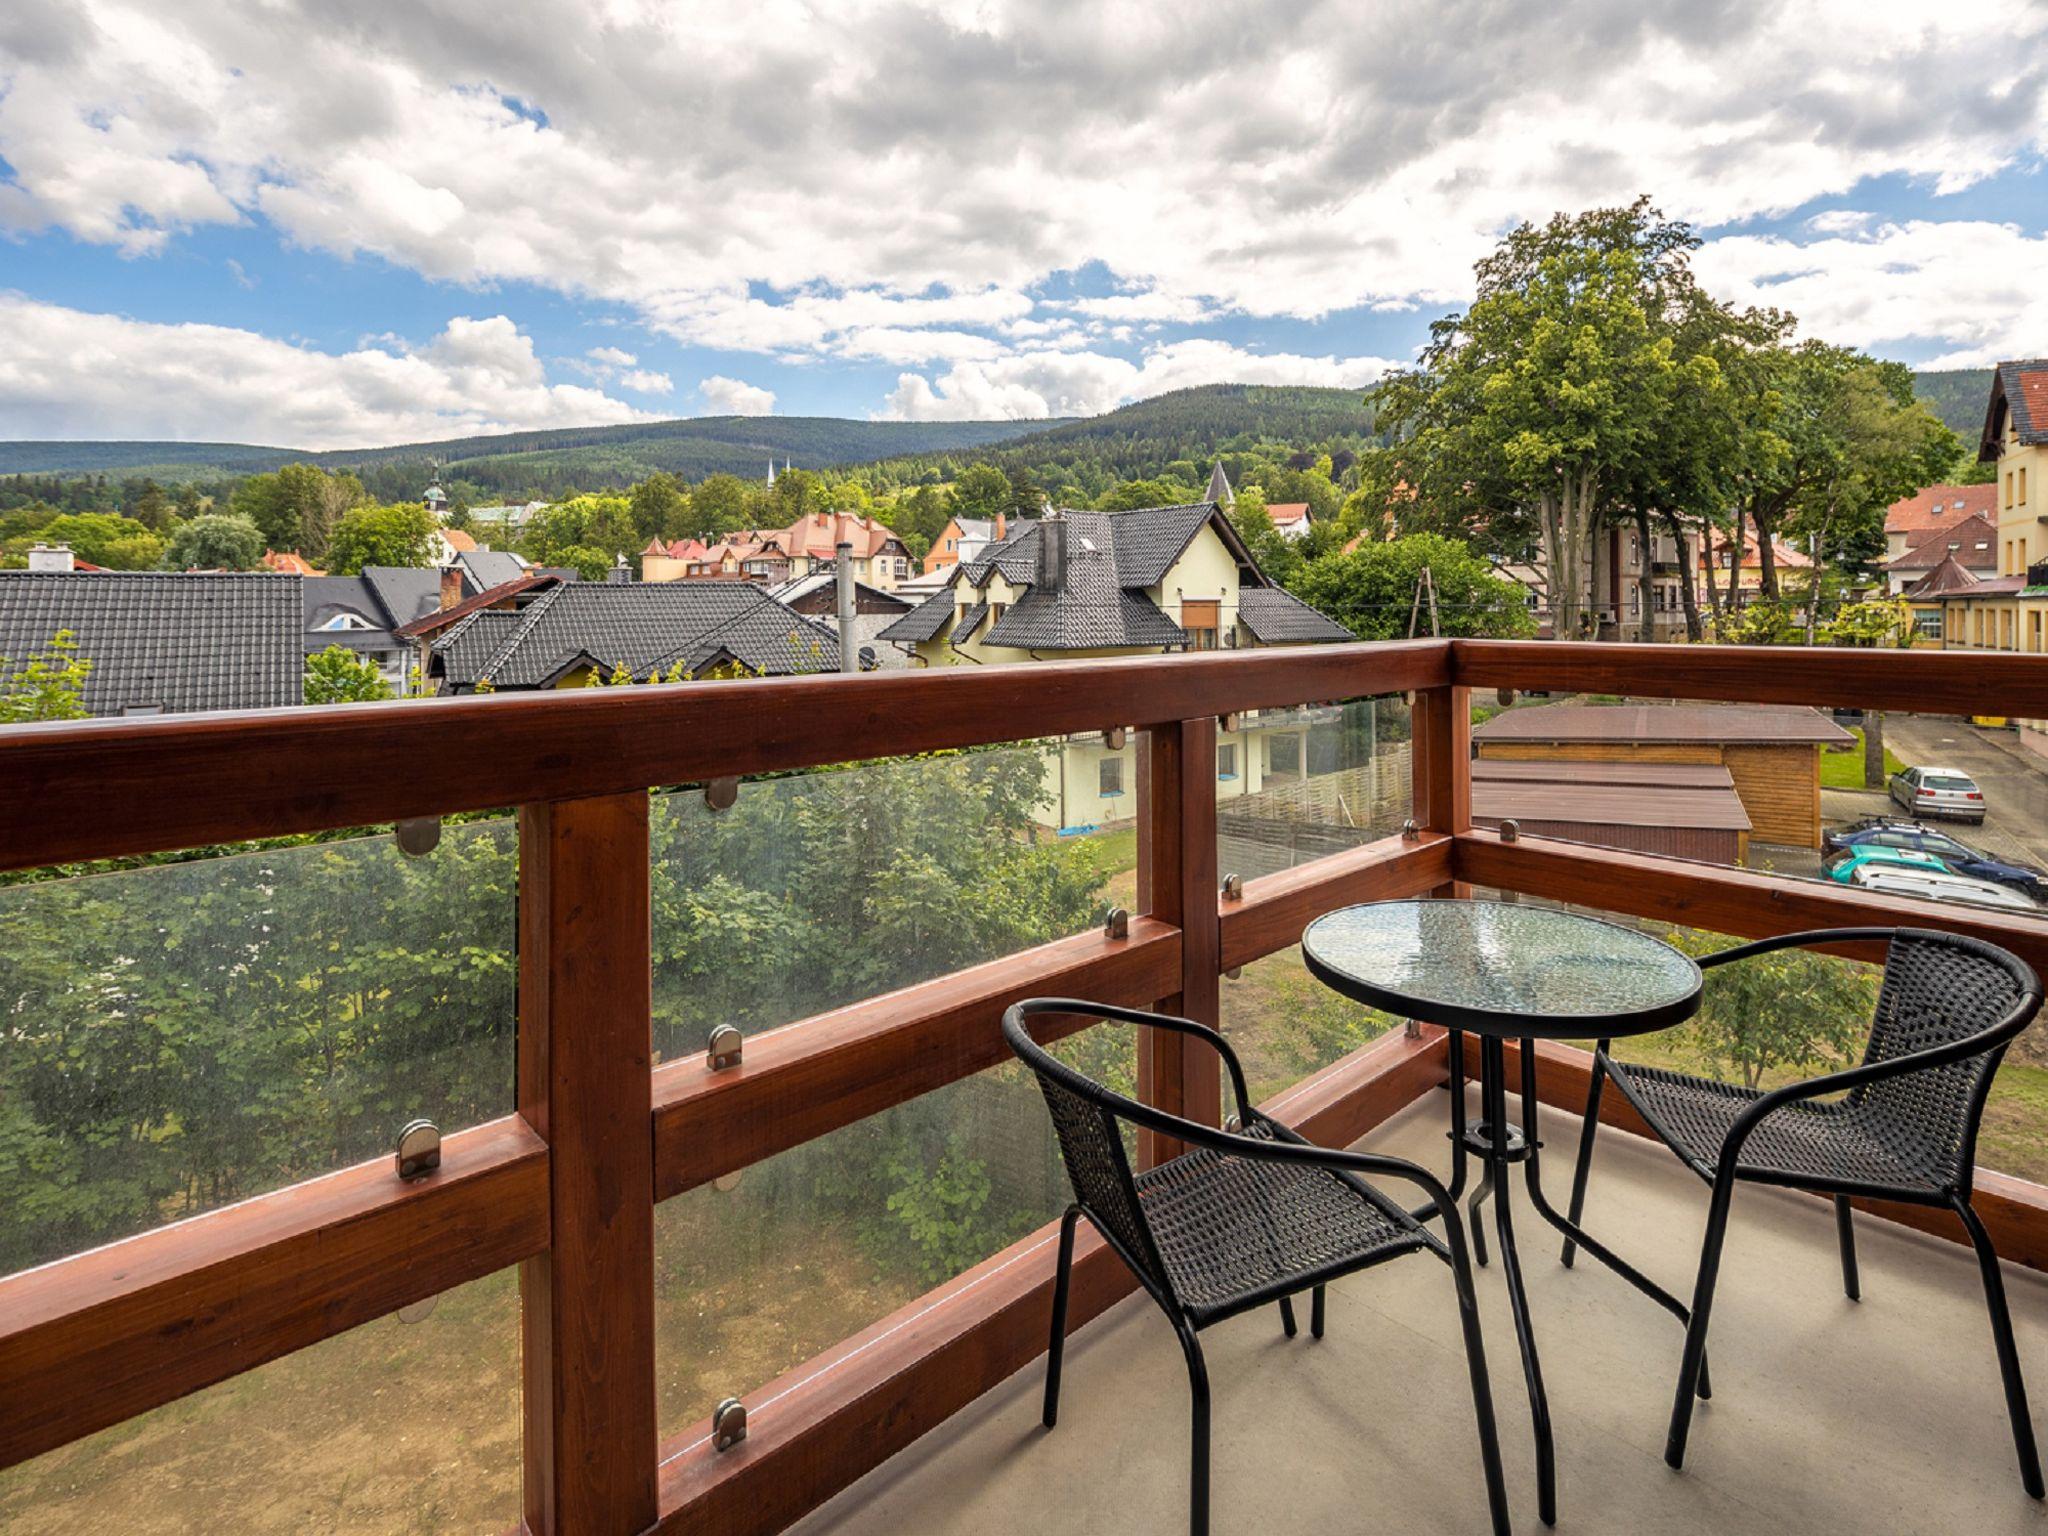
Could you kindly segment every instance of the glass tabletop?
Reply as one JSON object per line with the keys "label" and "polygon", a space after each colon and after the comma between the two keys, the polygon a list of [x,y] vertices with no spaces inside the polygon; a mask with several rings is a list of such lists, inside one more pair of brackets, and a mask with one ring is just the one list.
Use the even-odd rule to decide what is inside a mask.
{"label": "glass tabletop", "polygon": [[1702,972],[1689,956],[1639,930],[1553,908],[1483,900],[1432,899],[1375,903],[1339,909],[1313,921],[1302,936],[1304,960],[1312,973],[1334,989],[1359,1001],[1426,1022],[1497,1035],[1574,1038],[1642,1033],[1682,1021],[1697,1009]]}

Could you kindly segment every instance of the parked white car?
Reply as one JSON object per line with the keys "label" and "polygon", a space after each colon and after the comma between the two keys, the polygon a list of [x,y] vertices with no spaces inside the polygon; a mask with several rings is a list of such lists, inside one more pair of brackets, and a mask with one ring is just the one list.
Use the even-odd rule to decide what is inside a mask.
{"label": "parked white car", "polygon": [[2031,912],[2040,910],[2030,898],[2003,885],[1941,872],[1871,864],[1852,871],[1848,884],[1884,894],[1996,907]]}

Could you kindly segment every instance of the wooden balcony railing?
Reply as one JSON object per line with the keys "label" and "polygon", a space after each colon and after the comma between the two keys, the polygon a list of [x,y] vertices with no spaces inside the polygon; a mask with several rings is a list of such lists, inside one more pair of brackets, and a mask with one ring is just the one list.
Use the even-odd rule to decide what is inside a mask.
{"label": "wooden balcony railing", "polygon": [[[753,1395],[750,1438],[728,1454],[711,1449],[708,1426],[662,1445],[654,1409],[652,1224],[655,1203],[998,1063],[1000,1008],[1035,992],[1158,1005],[1216,1022],[1220,973],[1292,946],[1309,918],[1336,905],[1478,884],[1754,937],[1805,926],[1903,922],[1982,934],[2048,971],[2048,923],[1752,873],[1473,830],[1469,771],[1471,690],[1513,688],[2048,718],[2048,659],[1967,654],[1432,642],[505,697],[0,730],[0,868],[22,868],[512,805],[520,806],[517,1112],[449,1137],[440,1170],[411,1183],[369,1163],[0,1280],[0,1466],[8,1466],[516,1261],[521,1267],[525,1527],[532,1532],[769,1531],[804,1513],[1026,1362],[1042,1347],[1052,1268],[1048,1234],[1035,1234]],[[701,1056],[650,1065],[649,787],[1116,726],[1141,730],[1138,906],[1125,937],[1085,934],[840,1009],[750,1041],[742,1067],[713,1073]],[[1214,771],[1216,716],[1397,692],[1412,693],[1415,832],[1246,883],[1238,900],[1219,899]],[[1280,1095],[1288,1116],[1322,1140],[1349,1141],[1446,1076],[1442,1035],[1388,1035]],[[1171,1041],[1140,1040],[1139,1079],[1149,1102],[1213,1121],[1219,1112],[1215,1064]],[[2007,1256],[2048,1269],[2048,1192],[1987,1173],[1978,1205]],[[1131,1288],[1109,1253],[1083,1240],[1071,1310],[1077,1327]],[[1567,1108],[1583,1102],[1583,1058],[1546,1047],[1538,1085]]]}

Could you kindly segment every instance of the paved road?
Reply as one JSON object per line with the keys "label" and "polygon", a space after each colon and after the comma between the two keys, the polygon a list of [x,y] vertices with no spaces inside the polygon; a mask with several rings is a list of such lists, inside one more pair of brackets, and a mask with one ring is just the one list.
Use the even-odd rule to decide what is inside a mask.
{"label": "paved road", "polygon": [[[1959,720],[1891,715],[1886,720],[1887,743],[1894,754],[1909,764],[1957,767],[1975,779],[1986,795],[1986,819],[1982,828],[1949,822],[1934,823],[1990,853],[2048,869],[2048,761],[2024,749],[2011,731],[1981,729]],[[1830,822],[1838,817],[1832,801],[1853,801],[1858,815],[1882,812],[1890,805],[1872,796],[1842,796],[1824,792],[1823,811]]]}

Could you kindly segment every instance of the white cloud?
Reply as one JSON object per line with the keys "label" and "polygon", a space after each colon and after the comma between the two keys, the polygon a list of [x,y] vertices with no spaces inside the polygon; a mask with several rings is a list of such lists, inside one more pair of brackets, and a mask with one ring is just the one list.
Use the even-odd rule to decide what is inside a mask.
{"label": "white cloud", "polygon": [[587,425],[642,419],[646,414],[594,388],[549,383],[530,340],[504,316],[451,319],[441,334],[416,349],[381,340],[340,354],[295,346],[240,329],[202,324],[162,324],[75,310],[0,292],[0,435],[29,438],[153,438],[238,441],[310,449],[368,446],[490,432]]}
{"label": "white cloud", "polygon": [[698,392],[706,402],[708,415],[765,415],[772,414],[776,397],[773,391],[725,376],[714,375],[700,380]]}
{"label": "white cloud", "polygon": [[[1669,213],[1710,225],[1787,211],[1884,175],[1947,191],[2041,156],[2048,130],[2048,8],[2020,0],[1931,9],[1920,1],[1578,0],[1564,11],[1503,0],[1389,0],[1363,29],[1344,0],[1230,0],[1171,14],[1132,5],[1046,6],[1030,0],[848,0],[832,6],[530,0],[513,29],[477,0],[281,7],[268,0],[10,0],[0,31],[0,233],[53,229],[142,256],[199,227],[267,220],[289,242],[346,257],[373,255],[450,283],[527,283],[620,306],[685,343],[783,356],[836,356],[997,376],[1010,328],[1034,321],[1033,285],[1099,263],[1116,290],[1056,312],[1103,325],[1189,325],[1222,313],[1309,318],[1362,305],[1439,307],[1463,298],[1472,263],[1513,220],[1656,192]],[[1931,269],[1918,289],[1938,312],[1970,308],[1969,272]],[[1823,240],[1856,232],[1832,215],[1811,232]]]}
{"label": "white cloud", "polygon": [[2028,234],[2015,225],[1956,220],[1906,222],[1874,226],[1867,233],[1835,235],[1801,244],[1778,238],[1739,236],[1714,241],[1701,251],[1696,264],[1704,282],[1719,295],[1742,303],[1775,305],[1799,315],[1805,333],[1864,348],[1941,346],[1930,367],[1979,366],[2048,349],[2048,298],[2040,279],[2048,267],[2048,233]]}
{"label": "white cloud", "polygon": [[598,365],[608,368],[632,368],[638,360],[635,354],[613,346],[599,346],[588,349],[586,356]]}
{"label": "white cloud", "polygon": [[1363,388],[1398,364],[1383,358],[1257,354],[1215,339],[1193,339],[1154,348],[1138,363],[1104,353],[1040,351],[1012,355],[987,363],[961,363],[934,380],[918,373],[903,373],[878,414],[887,419],[928,420],[1028,419],[1098,414],[1131,400],[1210,383],[1303,384]]}
{"label": "white cloud", "polygon": [[666,394],[673,391],[672,377],[665,373],[643,369],[633,369],[622,373],[618,379],[619,385],[625,389],[644,394]]}

